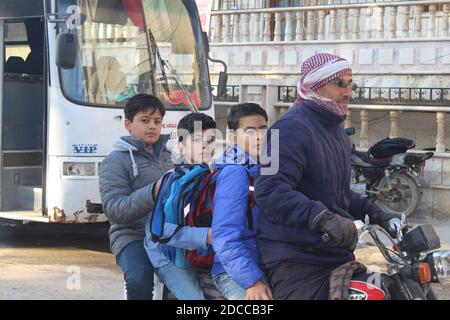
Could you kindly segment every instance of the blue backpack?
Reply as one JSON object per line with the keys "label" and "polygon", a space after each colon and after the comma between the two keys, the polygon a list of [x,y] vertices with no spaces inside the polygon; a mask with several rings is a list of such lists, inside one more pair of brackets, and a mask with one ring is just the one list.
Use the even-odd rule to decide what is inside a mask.
{"label": "blue backpack", "polygon": [[[192,165],[180,165],[175,167],[174,170],[167,173],[163,176],[160,188],[155,201],[155,206],[150,221],[150,230],[153,242],[158,242],[162,244],[168,243],[173,236],[184,226],[188,225],[184,210],[189,205],[191,205],[191,211],[193,206],[192,202],[198,195],[206,177],[212,174],[207,164],[196,164]],[[164,250],[169,259],[177,266],[181,268],[189,268],[190,264],[187,258],[188,254],[188,250],[165,246]],[[166,222],[178,225],[173,234],[167,238],[161,238],[163,234],[164,222]]]}
{"label": "blue backpack", "polygon": [[[150,222],[150,230],[153,242],[158,242],[162,244],[168,243],[173,236],[184,226],[199,227],[211,227],[213,214],[213,202],[217,179],[221,170],[215,170],[211,172],[207,164],[196,164],[194,165],[186,165],[176,166],[173,171],[168,172],[162,179],[161,185],[155,201],[155,207]],[[188,268],[192,266],[204,268],[209,268],[213,265],[214,255],[213,247],[210,245],[205,249],[188,250],[166,246],[162,248],[167,257],[178,267],[183,268]],[[252,209],[255,205],[253,191],[250,191],[247,215],[249,228],[253,229]],[[162,238],[164,223],[167,222],[178,225],[173,234],[167,238]],[[250,181],[250,185],[253,186],[253,179],[248,172]],[[189,212],[185,215],[185,208],[190,205]]]}

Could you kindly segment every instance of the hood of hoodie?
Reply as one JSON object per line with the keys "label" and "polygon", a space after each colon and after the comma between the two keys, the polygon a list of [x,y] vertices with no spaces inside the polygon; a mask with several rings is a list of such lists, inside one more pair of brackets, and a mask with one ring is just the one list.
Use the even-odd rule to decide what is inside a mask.
{"label": "hood of hoodie", "polygon": [[255,159],[253,158],[237,145],[230,145],[218,159],[214,163],[214,168],[220,169],[227,165],[232,164],[244,165],[248,169],[252,175],[257,173],[258,169],[259,169],[259,165]]}
{"label": "hood of hoodie", "polygon": [[[148,152],[144,140],[140,139],[130,136],[124,136],[119,138],[114,142],[112,151],[129,151],[129,149],[143,153]],[[160,156],[159,155],[166,145],[170,137],[170,134],[161,134],[160,137],[152,147],[153,148],[153,152],[156,156]]]}
{"label": "hood of hoodie", "polygon": [[[141,139],[136,138],[131,136],[123,136],[115,141],[112,147],[112,151],[129,152],[130,156],[132,162],[133,174],[136,177],[138,174],[137,164],[136,163],[133,155],[133,151],[145,154],[145,153],[150,154],[150,153],[146,147],[145,142]],[[162,134],[160,137],[152,147],[154,156],[158,158],[165,147],[171,135],[166,134]]]}

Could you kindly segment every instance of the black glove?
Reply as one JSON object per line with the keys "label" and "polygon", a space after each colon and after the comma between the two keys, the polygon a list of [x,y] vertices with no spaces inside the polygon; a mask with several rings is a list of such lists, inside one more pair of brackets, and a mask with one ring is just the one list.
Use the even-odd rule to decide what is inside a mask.
{"label": "black glove", "polygon": [[326,234],[328,238],[328,244],[333,247],[342,247],[352,251],[355,249],[358,241],[358,232],[352,220],[343,217],[330,211],[326,210],[315,217],[310,225],[310,229],[314,232],[322,233],[322,235]]}

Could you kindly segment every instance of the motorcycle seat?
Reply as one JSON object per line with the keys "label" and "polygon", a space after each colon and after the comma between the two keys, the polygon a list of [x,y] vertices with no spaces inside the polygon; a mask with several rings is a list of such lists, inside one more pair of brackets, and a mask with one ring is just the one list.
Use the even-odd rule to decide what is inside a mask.
{"label": "motorcycle seat", "polygon": [[409,153],[409,152],[405,155],[405,159],[404,161],[406,165],[416,165],[431,158],[434,154],[433,152],[419,153]]}
{"label": "motorcycle seat", "polygon": [[379,168],[387,166],[392,162],[393,158],[394,157],[390,157],[381,159],[376,159],[372,157],[367,153],[369,152],[365,152],[354,150],[352,150],[352,155],[351,157],[353,161],[356,165],[369,168],[371,167],[375,167]]}

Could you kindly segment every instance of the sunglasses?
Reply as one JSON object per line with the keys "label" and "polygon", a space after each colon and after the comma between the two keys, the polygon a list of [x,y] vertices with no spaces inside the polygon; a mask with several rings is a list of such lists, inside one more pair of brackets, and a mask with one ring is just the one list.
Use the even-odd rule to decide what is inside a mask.
{"label": "sunglasses", "polygon": [[338,86],[339,88],[344,89],[348,88],[350,86],[352,91],[356,91],[357,87],[356,83],[348,82],[347,82],[342,79],[337,79],[328,81]]}

